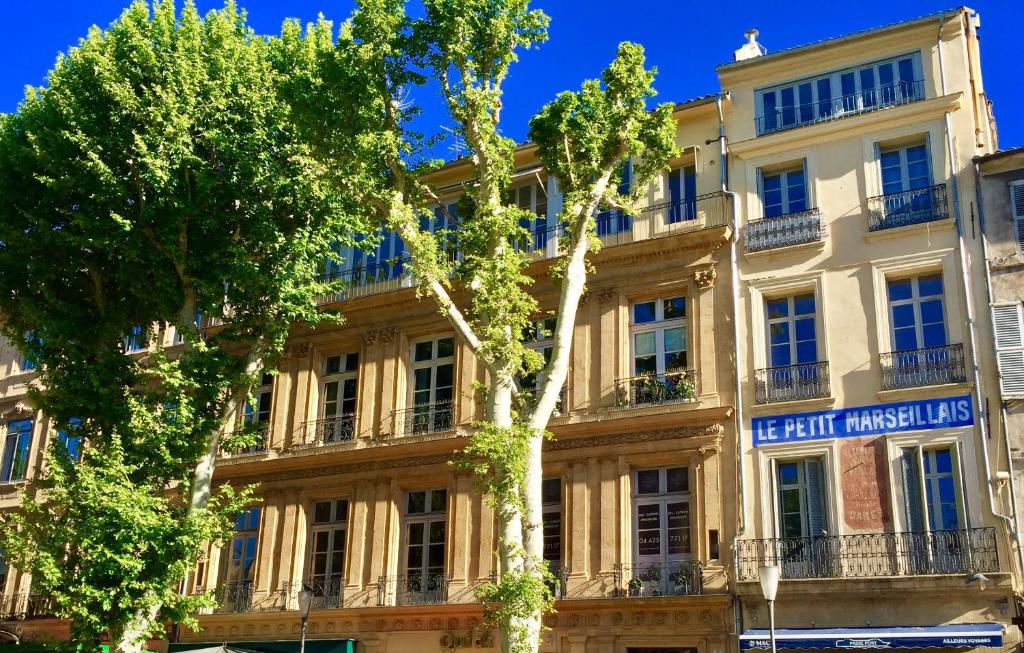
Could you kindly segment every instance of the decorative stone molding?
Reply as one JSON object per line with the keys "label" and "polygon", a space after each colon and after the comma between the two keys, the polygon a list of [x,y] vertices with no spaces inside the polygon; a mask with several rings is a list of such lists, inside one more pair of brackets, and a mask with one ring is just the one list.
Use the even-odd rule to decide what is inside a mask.
{"label": "decorative stone molding", "polygon": [[397,328],[393,327],[388,327],[380,329],[379,333],[379,337],[382,343],[387,344],[393,343],[397,335]]}
{"label": "decorative stone molding", "polygon": [[379,331],[377,330],[366,330],[362,336],[363,344],[366,348],[374,345],[377,343]]}
{"label": "decorative stone molding", "polygon": [[619,293],[617,289],[613,288],[605,288],[598,291],[598,300],[601,305],[612,303],[618,299]]}
{"label": "decorative stone molding", "polygon": [[710,267],[695,272],[694,279],[698,288],[703,290],[713,288],[717,273],[716,268]]}
{"label": "decorative stone molding", "polygon": [[5,411],[0,412],[0,418],[7,420],[13,419],[30,417],[34,416],[35,411],[29,404],[23,401],[19,401]]}
{"label": "decorative stone molding", "polygon": [[309,356],[312,348],[310,342],[300,342],[285,346],[283,353],[283,358],[300,359]]}

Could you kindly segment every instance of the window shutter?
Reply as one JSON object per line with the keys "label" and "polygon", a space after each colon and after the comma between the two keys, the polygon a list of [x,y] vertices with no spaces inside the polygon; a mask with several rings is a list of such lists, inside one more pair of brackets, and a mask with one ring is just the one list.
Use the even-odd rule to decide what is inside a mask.
{"label": "window shutter", "polygon": [[918,463],[918,448],[906,448],[901,451],[901,467],[904,495],[904,507],[906,515],[906,529],[910,532],[925,532],[925,522],[922,508],[921,485],[920,473]]}
{"label": "window shutter", "polygon": [[805,464],[805,479],[807,491],[807,522],[809,531],[806,535],[810,537],[815,537],[823,535],[825,531],[823,485],[821,461],[814,459],[806,459]]}
{"label": "window shutter", "polygon": [[1002,398],[1024,398],[1024,319],[1021,303],[1015,304],[998,304],[992,306],[992,315],[995,334],[996,353]]}
{"label": "window shutter", "polygon": [[1010,183],[1011,203],[1015,235],[1019,249],[1024,250],[1024,180]]}

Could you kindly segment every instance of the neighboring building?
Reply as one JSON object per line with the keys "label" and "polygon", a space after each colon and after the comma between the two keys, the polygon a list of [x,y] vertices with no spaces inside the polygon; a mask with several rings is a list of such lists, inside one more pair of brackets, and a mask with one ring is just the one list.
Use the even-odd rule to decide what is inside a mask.
{"label": "neighboring building", "polygon": [[[570,375],[545,450],[545,556],[559,580],[543,651],[551,653],[719,653],[767,646],[759,632],[768,622],[757,579],[761,564],[780,564],[783,576],[776,613],[792,647],[837,628],[835,648],[908,646],[900,626],[931,627],[913,632],[918,646],[963,649],[1020,639],[1004,627],[1016,613],[1015,546],[988,501],[988,477],[1008,468],[1004,450],[983,435],[982,416],[993,414],[997,374],[989,368],[975,380],[975,343],[986,343],[984,272],[975,262],[963,277],[957,223],[969,261],[982,261],[971,158],[994,150],[993,126],[982,89],[972,12],[961,9],[766,56],[751,34],[741,60],[718,68],[723,92],[677,105],[679,157],[648,191],[648,208],[633,217],[612,210],[596,216],[603,247],[577,320]],[[215,590],[222,607],[200,618],[201,632],[180,631],[172,651],[215,643],[284,641],[275,651],[293,650],[298,636],[297,592],[304,583],[316,592],[309,631],[322,653],[346,650],[348,642],[379,653],[496,648],[472,589],[496,573],[496,518],[469,475],[447,465],[482,413],[471,388],[483,372],[429,300],[416,301],[400,239],[388,234],[374,253],[352,253],[328,274],[351,282],[345,294],[320,298],[322,305],[345,313],[345,325],[293,332],[277,376],[267,376],[238,422],[264,425],[262,445],[223,454],[216,481],[258,484],[262,503],[239,515],[231,542],[208,551],[184,591]],[[559,189],[528,145],[517,150],[513,200],[536,213],[529,250],[543,310],[558,299],[547,273],[557,249]],[[45,442],[59,435],[20,403],[31,375],[12,347],[0,352],[0,407],[19,474],[37,469]],[[0,565],[0,631],[19,629],[28,641],[60,632],[42,598],[32,595],[30,577]],[[451,211],[471,170],[457,161],[433,176]],[[15,482],[0,485],[0,509],[16,509]],[[548,328],[541,314],[530,339],[543,352]],[[994,493],[996,511],[1010,512],[1002,486]],[[973,339],[968,296],[980,323]]]}
{"label": "neighboring building", "polygon": [[977,157],[975,161],[980,196],[977,200],[981,206],[979,225],[985,242],[984,261],[987,266],[989,298],[993,331],[979,342],[995,344],[985,353],[989,355],[987,364],[998,372],[1001,400],[997,405],[994,397],[991,408],[992,438],[999,438],[1010,451],[1012,462],[1012,486],[1003,489],[1014,492],[1019,533],[1019,508],[1024,507],[1024,477],[1020,474],[1024,468],[1024,322],[1021,317],[1024,300],[1024,146]]}
{"label": "neighboring building", "polygon": [[[976,14],[964,8],[772,54],[746,45],[747,58],[718,67],[721,85],[731,95],[725,114],[731,186],[740,196],[739,306],[743,489],[735,572],[742,624],[741,649],[766,647],[767,610],[758,581],[761,564],[781,566],[776,615],[784,648],[971,646],[986,642],[1016,615],[1018,550],[1011,527],[995,513],[1012,514],[1009,496],[998,479],[1007,466],[1004,446],[985,429],[985,418],[997,416],[997,384],[989,361],[983,253],[971,159],[994,150],[994,132],[980,74]],[[955,628],[902,631],[898,627],[951,625]],[[1005,633],[1005,647],[1020,641],[1014,627]]]}

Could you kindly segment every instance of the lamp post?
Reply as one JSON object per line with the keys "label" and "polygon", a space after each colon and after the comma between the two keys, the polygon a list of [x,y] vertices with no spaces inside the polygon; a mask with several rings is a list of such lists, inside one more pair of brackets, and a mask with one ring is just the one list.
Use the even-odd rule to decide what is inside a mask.
{"label": "lamp post", "polygon": [[768,604],[769,624],[769,634],[771,646],[771,652],[776,653],[775,623],[774,612],[774,602],[776,597],[780,575],[780,567],[777,565],[767,565],[759,567],[759,577],[763,595]]}
{"label": "lamp post", "polygon": [[301,628],[299,653],[304,653],[305,642],[306,638],[307,623],[312,602],[313,596],[313,591],[304,583],[302,588],[298,593],[298,599],[300,615]]}

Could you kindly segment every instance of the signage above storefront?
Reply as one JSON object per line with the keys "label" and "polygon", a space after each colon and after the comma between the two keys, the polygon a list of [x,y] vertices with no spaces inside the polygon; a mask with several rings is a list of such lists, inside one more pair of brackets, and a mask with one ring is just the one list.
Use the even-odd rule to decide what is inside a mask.
{"label": "signage above storefront", "polygon": [[770,444],[877,435],[890,433],[970,426],[974,421],[972,401],[969,395],[921,400],[802,413],[753,418],[751,423],[754,445],[759,446]]}
{"label": "signage above storefront", "polygon": [[[792,629],[779,629],[775,631],[776,649],[783,650],[856,649],[861,650],[909,649],[943,648],[950,649],[968,649],[980,647],[1001,647],[1003,642],[1002,627],[996,623],[982,623],[908,627]],[[740,651],[754,651],[771,649],[770,633],[762,629],[744,631],[739,637]]]}

